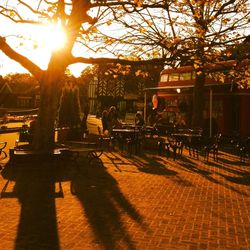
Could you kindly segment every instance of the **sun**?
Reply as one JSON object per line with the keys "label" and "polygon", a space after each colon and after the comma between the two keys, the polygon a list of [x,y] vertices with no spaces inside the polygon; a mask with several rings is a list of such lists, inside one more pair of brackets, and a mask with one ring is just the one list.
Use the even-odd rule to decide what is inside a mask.
{"label": "sun", "polygon": [[65,46],[66,42],[66,36],[65,32],[60,24],[49,24],[45,25],[41,25],[37,28],[35,33],[35,37],[37,44],[37,46],[44,49],[50,51],[48,52],[53,52],[53,51],[62,49]]}

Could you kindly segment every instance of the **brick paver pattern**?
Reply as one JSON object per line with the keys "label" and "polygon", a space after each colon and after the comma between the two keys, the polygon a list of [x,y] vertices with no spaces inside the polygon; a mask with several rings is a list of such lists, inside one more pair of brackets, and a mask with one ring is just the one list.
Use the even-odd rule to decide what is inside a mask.
{"label": "brick paver pattern", "polygon": [[[219,162],[198,160],[189,157],[185,149],[183,157],[176,160],[151,153],[129,157],[118,152],[106,152],[101,156],[105,167],[88,167],[85,160],[78,162],[82,172],[75,176],[75,166],[64,164],[55,168],[34,168],[28,170],[21,166],[9,184],[7,189],[0,199],[0,249],[7,250],[13,249],[22,250],[59,249],[63,250],[106,249],[165,249],[250,249],[250,206],[249,202],[250,166],[249,162],[240,163],[238,157],[225,153],[220,152]],[[70,181],[73,177],[76,195],[72,195],[70,191]],[[59,192],[58,180],[62,181],[63,194]],[[6,180],[0,176],[0,189],[4,186]],[[52,174],[55,178],[50,178]]]}

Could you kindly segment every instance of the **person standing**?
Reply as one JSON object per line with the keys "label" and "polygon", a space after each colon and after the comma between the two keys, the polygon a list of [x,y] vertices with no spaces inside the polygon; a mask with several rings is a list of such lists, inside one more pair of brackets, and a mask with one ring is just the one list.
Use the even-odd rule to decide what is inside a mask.
{"label": "person standing", "polygon": [[103,110],[102,115],[102,119],[101,117],[102,125],[103,133],[104,135],[105,131],[109,130],[108,124],[109,126],[108,121],[109,123],[108,118],[108,112],[105,108],[105,110]]}
{"label": "person standing", "polygon": [[144,124],[144,120],[141,114],[142,113],[136,113],[135,118],[135,125],[138,126],[143,126]]}
{"label": "person standing", "polygon": [[112,130],[114,127],[118,127],[120,124],[120,123],[118,119],[118,116],[117,111],[115,106],[111,106],[108,113],[108,126],[109,134],[113,133],[112,132]]}
{"label": "person standing", "polygon": [[89,112],[89,107],[88,103],[87,103],[83,110],[83,116],[81,120],[81,129],[83,138],[85,138],[88,133],[87,124],[87,120]]}

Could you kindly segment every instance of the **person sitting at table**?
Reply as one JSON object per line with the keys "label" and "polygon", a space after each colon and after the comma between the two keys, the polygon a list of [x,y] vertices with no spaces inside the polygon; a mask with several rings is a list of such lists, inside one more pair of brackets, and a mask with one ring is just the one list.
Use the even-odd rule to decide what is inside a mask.
{"label": "person sitting at table", "polygon": [[139,113],[136,113],[135,118],[135,125],[138,126],[143,126],[145,122],[144,123],[143,115],[142,117],[141,113],[137,112]]}
{"label": "person sitting at table", "polygon": [[186,122],[184,118],[181,114],[179,114],[176,116],[176,120],[175,125],[177,130],[180,128],[186,128],[187,124],[186,126]]}
{"label": "person sitting at table", "polygon": [[32,143],[36,127],[37,123],[37,117],[36,117],[30,122],[28,132],[28,140],[30,144]]}
{"label": "person sitting at table", "polygon": [[111,106],[109,110],[107,120],[108,118],[108,128],[109,134],[112,134],[112,130],[115,126],[116,128],[120,127],[121,124],[119,120],[118,121],[118,116],[117,111],[115,106]]}

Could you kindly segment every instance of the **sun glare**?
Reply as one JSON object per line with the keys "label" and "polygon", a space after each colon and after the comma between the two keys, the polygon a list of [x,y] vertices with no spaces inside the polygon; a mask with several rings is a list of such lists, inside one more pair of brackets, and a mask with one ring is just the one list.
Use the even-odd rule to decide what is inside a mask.
{"label": "sun glare", "polygon": [[66,35],[64,31],[60,25],[58,24],[52,24],[48,25],[44,25],[38,28],[36,33],[35,35],[37,42],[37,44],[38,46],[48,50],[51,52],[55,50],[58,50],[64,47],[66,42]]}

